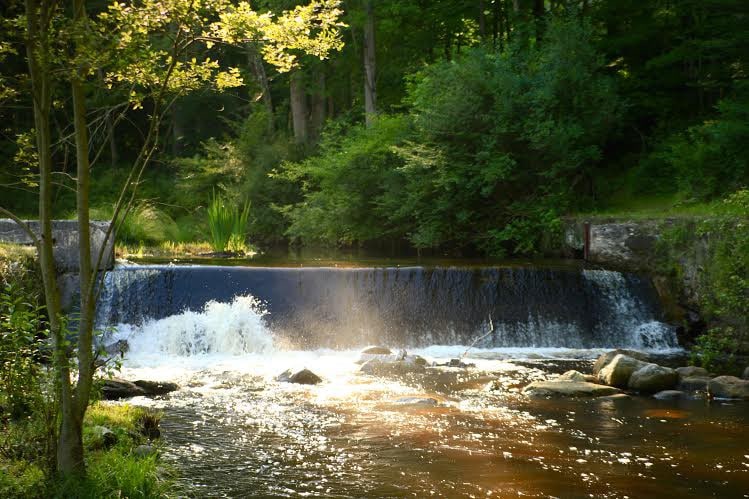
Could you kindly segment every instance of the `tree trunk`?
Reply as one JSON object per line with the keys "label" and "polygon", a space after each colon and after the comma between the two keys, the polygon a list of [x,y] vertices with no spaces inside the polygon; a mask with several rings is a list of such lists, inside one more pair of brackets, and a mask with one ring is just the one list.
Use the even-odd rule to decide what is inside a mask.
{"label": "tree trunk", "polygon": [[53,344],[55,373],[57,378],[62,420],[57,449],[57,470],[64,474],[85,472],[80,427],[74,422],[75,410],[66,345],[66,340],[62,325],[62,316],[53,250],[52,225],[53,216],[52,209],[52,160],[50,119],[51,111],[51,73],[48,65],[50,56],[49,37],[49,15],[52,11],[46,0],[25,0],[25,6],[27,35],[26,46],[33,101],[33,109],[39,170],[39,214],[40,234],[38,246],[39,260],[51,336]]}
{"label": "tree trunk", "polygon": [[364,28],[364,52],[363,56],[364,60],[365,80],[364,91],[365,89],[365,121],[367,128],[372,125],[377,113],[376,74],[375,39],[375,24],[373,6],[373,0],[366,0],[366,18]]}
{"label": "tree trunk", "polygon": [[108,112],[106,116],[106,125],[108,138],[110,149],[110,157],[111,167],[114,168],[118,165],[119,161],[119,155],[116,141],[114,120],[112,119],[111,112]]}
{"label": "tree trunk", "polygon": [[298,145],[307,143],[308,139],[307,114],[308,116],[307,103],[307,99],[304,87],[303,74],[298,70],[294,70],[290,76],[290,99],[292,118],[292,123],[295,141]]}
{"label": "tree trunk", "polygon": [[544,23],[545,10],[544,7],[544,0],[534,0],[533,8],[533,12],[535,24],[536,34],[536,39],[540,41],[543,37],[544,29],[545,28]]}
{"label": "tree trunk", "polygon": [[267,115],[268,125],[268,129],[271,133],[275,128],[274,111],[269,81],[262,60],[255,46],[249,43],[248,48],[248,54],[254,75],[260,87],[262,94],[262,99]]}
{"label": "tree trunk", "polygon": [[319,137],[323,128],[326,117],[327,106],[326,97],[326,76],[323,66],[317,69],[317,81],[311,99],[310,125],[312,134],[315,138]]}
{"label": "tree trunk", "polygon": [[479,0],[478,4],[479,12],[478,18],[479,26],[479,34],[482,40],[485,40],[487,37],[486,25],[485,4],[485,0]]}

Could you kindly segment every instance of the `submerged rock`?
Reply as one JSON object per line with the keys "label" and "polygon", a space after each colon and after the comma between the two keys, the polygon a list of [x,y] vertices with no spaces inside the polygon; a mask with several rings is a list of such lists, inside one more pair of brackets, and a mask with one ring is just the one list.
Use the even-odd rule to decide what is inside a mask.
{"label": "submerged rock", "polygon": [[291,370],[286,370],[277,377],[277,381],[309,385],[314,385],[322,382],[322,379],[310,370],[306,368],[293,373]]}
{"label": "submerged rock", "polygon": [[137,380],[132,383],[144,390],[145,394],[150,396],[163,395],[178,390],[180,386],[172,382],[165,382],[142,380]]}
{"label": "submerged rock", "polygon": [[717,398],[736,399],[749,400],[749,380],[745,380],[732,376],[721,376],[711,380],[708,384],[708,392],[711,397]]}
{"label": "submerged rock", "polygon": [[677,400],[681,399],[686,398],[686,394],[682,391],[676,390],[665,390],[657,392],[652,396],[655,398],[661,400]]}
{"label": "submerged rock", "polygon": [[611,395],[619,393],[618,389],[613,387],[592,383],[576,381],[553,380],[551,381],[544,381],[534,382],[524,388],[523,393],[530,396],[537,397],[552,397],[556,396],[565,397],[597,397]]}
{"label": "submerged rock", "polygon": [[622,349],[618,349],[603,354],[597,359],[593,367],[592,375],[596,375],[618,355],[624,355],[644,362],[647,361],[647,354],[633,350]]}
{"label": "submerged rock", "polygon": [[691,366],[684,367],[680,367],[675,369],[680,378],[709,377],[709,372],[705,369],[701,367]]}
{"label": "submerged rock", "polygon": [[439,405],[438,400],[430,397],[404,397],[396,400],[394,403],[398,405],[421,406],[435,406]]}
{"label": "submerged rock", "polygon": [[631,374],[628,383],[628,387],[633,390],[648,393],[653,393],[671,389],[675,386],[678,381],[678,375],[675,370],[655,364],[647,364]]}
{"label": "submerged rock", "polygon": [[102,398],[105,400],[115,400],[125,398],[147,395],[144,389],[129,381],[118,378],[110,378],[112,379],[105,380],[102,389]]}
{"label": "submerged rock", "polygon": [[626,355],[620,354],[616,354],[598,373],[598,380],[604,384],[615,387],[624,388],[628,386],[630,376],[636,371],[649,364],[642,361]]}
{"label": "submerged rock", "polygon": [[598,399],[617,401],[631,400],[633,398],[629,395],[624,393],[616,393],[616,394],[604,396]]}

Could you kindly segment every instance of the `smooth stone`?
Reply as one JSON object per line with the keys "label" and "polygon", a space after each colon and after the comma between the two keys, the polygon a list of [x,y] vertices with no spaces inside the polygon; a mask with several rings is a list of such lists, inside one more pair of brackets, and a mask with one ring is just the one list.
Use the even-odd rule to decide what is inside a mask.
{"label": "smooth stone", "polygon": [[710,382],[711,378],[703,376],[696,376],[694,377],[690,377],[682,378],[677,385],[677,388],[680,390],[689,392],[700,391],[707,391],[708,383]]}
{"label": "smooth stone", "polygon": [[133,454],[139,457],[143,458],[151,456],[156,454],[156,449],[150,445],[144,444],[138,446],[133,450]]}
{"label": "smooth stone", "polygon": [[743,379],[748,380],[749,380],[749,367],[747,367],[744,371],[742,377]]}
{"label": "smooth stone", "polygon": [[630,377],[628,383],[629,388],[636,391],[648,393],[654,393],[674,388],[678,380],[678,375],[675,370],[655,364],[648,364],[635,371]]}
{"label": "smooth stone", "polygon": [[569,381],[584,382],[588,382],[585,375],[575,370],[571,370],[564,373],[557,378],[558,381]]}
{"label": "smooth stone", "polygon": [[681,367],[674,369],[678,374],[680,378],[706,377],[709,377],[709,372],[705,369],[701,367],[691,366],[687,366],[685,367]]}
{"label": "smooth stone", "polygon": [[125,398],[147,395],[144,389],[129,381],[118,378],[110,378],[112,379],[105,380],[102,389],[102,396],[104,400],[115,400]]}
{"label": "smooth stone", "polygon": [[292,374],[291,370],[287,370],[277,377],[277,380],[281,382],[286,382],[298,384],[313,385],[320,383],[322,379],[310,370],[305,368]]}
{"label": "smooth stone", "polygon": [[137,380],[132,383],[144,390],[146,394],[154,396],[159,395],[163,395],[178,390],[180,386],[172,382],[163,382],[143,380]]}
{"label": "smooth stone", "polygon": [[653,395],[654,398],[661,400],[678,400],[686,397],[686,394],[684,392],[677,390],[664,390],[658,392]]}
{"label": "smooth stone", "polygon": [[364,354],[385,355],[389,355],[393,353],[389,348],[380,346],[371,346],[362,350],[360,353]]}
{"label": "smooth stone", "polygon": [[384,360],[377,358],[369,360],[360,367],[360,372],[367,374],[380,376],[387,375],[399,375],[417,372],[425,372],[425,360],[423,364],[417,359],[408,357],[404,359],[395,361],[391,360]]}
{"label": "smooth stone", "polygon": [[115,445],[118,439],[116,434],[111,430],[104,426],[94,426],[91,430],[92,435],[95,439],[95,447],[100,448],[109,448]]}
{"label": "smooth stone", "polygon": [[636,371],[649,364],[642,361],[626,355],[618,354],[598,372],[598,378],[601,383],[611,386],[622,388],[627,388],[630,376]]}
{"label": "smooth stone", "polygon": [[107,357],[111,358],[117,356],[123,357],[125,353],[129,352],[129,343],[123,339],[115,342],[104,347],[104,351]]}
{"label": "smooth stone", "polygon": [[749,380],[745,380],[732,376],[721,376],[711,380],[708,385],[708,392],[710,396],[715,398],[736,399],[749,400]]}
{"label": "smooth stone", "polygon": [[428,406],[435,406],[439,405],[438,400],[430,397],[404,397],[396,400],[394,403],[398,405],[405,405]]}
{"label": "smooth stone", "polygon": [[599,382],[598,378],[596,375],[588,374],[584,374],[584,379],[585,381],[590,383],[594,383],[598,384]]}
{"label": "smooth stone", "polygon": [[523,389],[524,394],[535,397],[552,397],[556,396],[565,397],[598,397],[612,395],[620,391],[616,388],[593,383],[574,381],[563,381],[553,380],[551,381],[544,381],[534,382],[530,384]]}
{"label": "smooth stone", "polygon": [[622,349],[618,349],[602,354],[595,362],[592,373],[596,375],[618,355],[622,354],[636,359],[642,361],[647,361],[647,354],[633,350]]}

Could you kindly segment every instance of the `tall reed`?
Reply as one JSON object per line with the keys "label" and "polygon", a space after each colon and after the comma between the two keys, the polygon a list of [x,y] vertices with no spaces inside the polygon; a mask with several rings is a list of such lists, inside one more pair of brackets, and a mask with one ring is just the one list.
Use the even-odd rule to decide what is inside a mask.
{"label": "tall reed", "polygon": [[208,208],[208,222],[210,231],[212,248],[216,252],[223,252],[227,250],[234,252],[242,252],[246,250],[246,245],[245,240],[249,218],[250,203],[246,202],[242,208],[238,206],[229,207],[228,204],[221,196],[214,193],[210,204]]}

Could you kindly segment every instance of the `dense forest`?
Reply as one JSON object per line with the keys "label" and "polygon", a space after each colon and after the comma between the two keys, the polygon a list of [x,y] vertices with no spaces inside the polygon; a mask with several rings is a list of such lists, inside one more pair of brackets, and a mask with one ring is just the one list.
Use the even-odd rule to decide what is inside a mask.
{"label": "dense forest", "polygon": [[[118,237],[124,242],[152,244],[207,239],[207,211],[214,196],[241,207],[249,203],[249,242],[259,248],[288,244],[442,250],[449,253],[500,255],[533,252],[558,233],[561,217],[577,213],[634,211],[649,207],[666,212],[708,205],[749,184],[749,159],[745,147],[749,134],[749,4],[744,0],[439,0],[435,1],[349,0],[342,3],[342,44],[322,58],[299,54],[299,65],[286,72],[262,59],[263,39],[194,49],[193,58],[217,60],[237,69],[243,84],[220,89],[209,85],[173,98],[158,131],[158,148],[140,182],[137,201]],[[112,203],[139,151],[153,105],[147,96],[135,106],[90,77],[84,90],[97,105],[89,107],[89,147],[98,160],[92,170],[92,217],[110,218]],[[11,38],[0,46],[4,87],[1,97],[0,193],[4,206],[34,218],[35,160],[31,94],[23,91],[25,62],[22,46]],[[75,205],[71,160],[75,147],[71,130],[74,103],[67,83],[53,84],[54,213],[59,218],[73,217]],[[297,1],[255,1],[257,11],[293,9]],[[6,28],[24,6],[13,0],[2,7]],[[106,2],[90,2],[88,10],[105,10]]]}

